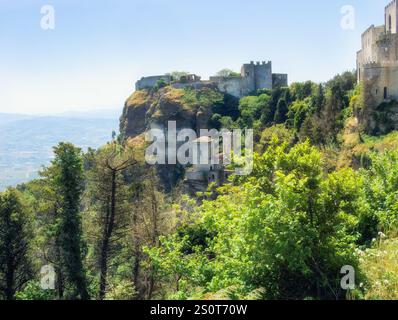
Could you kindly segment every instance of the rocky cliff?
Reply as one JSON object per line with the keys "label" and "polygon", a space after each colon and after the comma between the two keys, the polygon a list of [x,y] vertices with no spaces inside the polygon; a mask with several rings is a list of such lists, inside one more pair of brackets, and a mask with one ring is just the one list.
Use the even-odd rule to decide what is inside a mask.
{"label": "rocky cliff", "polygon": [[[167,129],[168,121],[176,121],[177,129],[194,129],[198,134],[200,129],[207,129],[211,128],[210,120],[215,108],[223,108],[225,96],[215,88],[211,86],[198,89],[188,87],[184,88],[176,88],[172,86],[168,86],[160,89],[142,90],[135,91],[127,100],[120,121],[120,132],[124,141],[134,141],[141,137],[145,132],[151,128],[156,128]],[[178,165],[163,165],[158,167],[158,173],[162,184],[166,190],[170,190],[184,175],[184,169]]]}
{"label": "rocky cliff", "polygon": [[176,121],[177,129],[188,128],[193,129],[197,131],[203,128],[209,128],[208,124],[212,114],[213,107],[222,104],[225,96],[216,89],[212,87],[207,87],[199,89],[187,88],[176,88],[168,86],[157,90],[140,90],[135,92],[127,99],[120,122],[120,131],[124,139],[135,137],[143,133],[147,130],[153,127],[160,128],[167,128],[168,121]]}
{"label": "rocky cliff", "polygon": [[371,107],[367,106],[363,109],[357,110],[356,115],[358,117],[360,125],[364,129],[365,133],[372,135],[384,135],[390,133],[391,131],[398,130],[398,101],[393,100],[389,102],[383,102],[377,107]]}

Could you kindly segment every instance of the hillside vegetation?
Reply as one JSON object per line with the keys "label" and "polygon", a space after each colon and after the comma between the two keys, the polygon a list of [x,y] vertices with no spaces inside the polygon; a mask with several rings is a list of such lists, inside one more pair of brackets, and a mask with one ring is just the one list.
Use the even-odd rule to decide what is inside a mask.
{"label": "hillside vegetation", "polygon": [[[60,143],[54,149],[55,158],[40,174],[39,179],[0,194],[0,251],[5,253],[0,259],[0,298],[8,299],[325,299],[398,299],[397,261],[398,211],[398,133],[383,127],[383,132],[369,132],[366,128],[369,119],[365,118],[361,86],[356,85],[355,75],[349,71],[323,84],[308,82],[294,83],[289,87],[255,92],[239,100],[221,93],[212,86],[199,89],[165,86],[136,92],[127,100],[121,120],[121,135],[97,150],[82,151],[69,143]],[[201,195],[201,201],[183,196],[179,186],[185,173],[165,166],[164,171],[174,173],[164,177],[158,168],[147,165],[142,158],[146,146],[141,135],[152,126],[165,127],[168,120],[176,120],[179,128],[253,128],[255,135],[254,171],[248,176],[232,176],[228,184]],[[40,270],[45,265],[53,266],[56,277],[54,290],[42,290]],[[350,265],[355,271],[355,284],[349,289],[341,287],[341,268]]]}

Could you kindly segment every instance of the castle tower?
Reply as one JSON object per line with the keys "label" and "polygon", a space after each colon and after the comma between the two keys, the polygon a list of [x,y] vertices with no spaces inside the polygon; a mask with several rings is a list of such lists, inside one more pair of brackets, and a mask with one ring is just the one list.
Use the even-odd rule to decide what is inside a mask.
{"label": "castle tower", "polygon": [[247,89],[251,92],[261,89],[272,89],[272,65],[271,61],[267,62],[264,61],[260,63],[261,62],[254,63],[252,60],[251,63],[243,65],[241,71],[241,75],[246,81]]}
{"label": "castle tower", "polygon": [[365,100],[367,105],[373,107],[377,107],[383,102],[387,102],[393,100],[398,100],[398,0],[393,0],[386,6],[384,11],[385,17],[385,25],[381,26],[370,26],[362,35],[362,42],[361,49],[357,54],[357,75],[358,81],[364,84]]}
{"label": "castle tower", "polygon": [[398,33],[398,0],[394,0],[388,4],[385,8],[385,32],[388,33],[394,34]]}

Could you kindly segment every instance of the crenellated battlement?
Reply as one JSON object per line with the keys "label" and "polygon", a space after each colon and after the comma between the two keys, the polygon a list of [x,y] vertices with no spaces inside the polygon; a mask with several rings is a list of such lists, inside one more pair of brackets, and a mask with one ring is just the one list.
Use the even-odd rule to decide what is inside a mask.
{"label": "crenellated battlement", "polygon": [[271,61],[261,61],[261,64],[260,61],[254,62],[255,61],[250,61],[250,65],[267,65],[271,64]]}
{"label": "crenellated battlement", "polygon": [[391,1],[388,5],[387,3],[387,6],[385,6],[386,9],[394,5],[396,5],[397,1],[395,0]]}

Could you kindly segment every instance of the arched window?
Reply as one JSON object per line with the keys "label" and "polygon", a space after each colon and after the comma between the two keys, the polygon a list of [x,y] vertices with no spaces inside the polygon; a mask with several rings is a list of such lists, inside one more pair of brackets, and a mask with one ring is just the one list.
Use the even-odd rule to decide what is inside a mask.
{"label": "arched window", "polygon": [[386,87],[384,87],[384,99],[388,99],[388,88]]}

